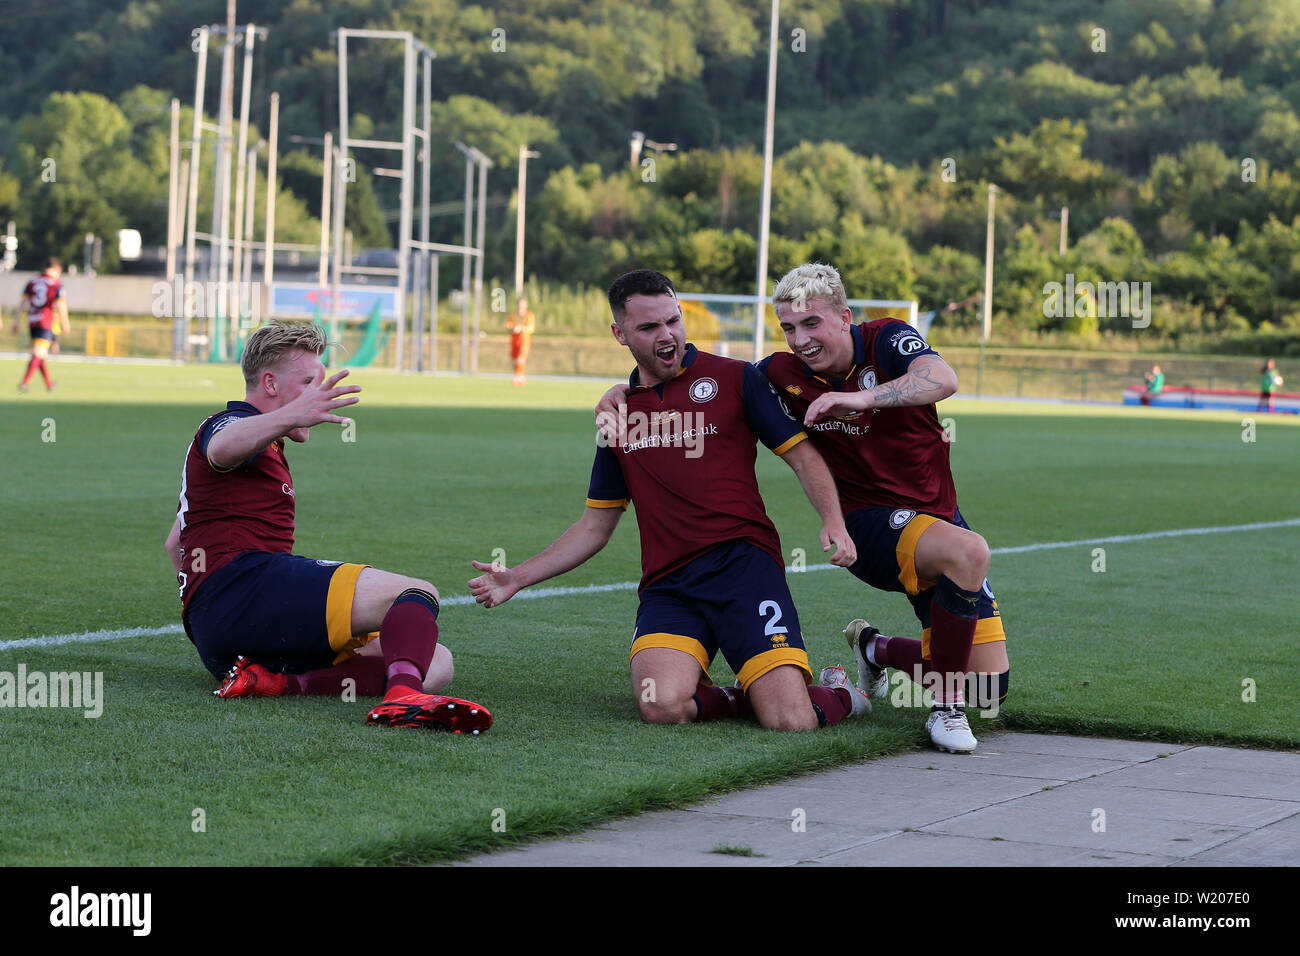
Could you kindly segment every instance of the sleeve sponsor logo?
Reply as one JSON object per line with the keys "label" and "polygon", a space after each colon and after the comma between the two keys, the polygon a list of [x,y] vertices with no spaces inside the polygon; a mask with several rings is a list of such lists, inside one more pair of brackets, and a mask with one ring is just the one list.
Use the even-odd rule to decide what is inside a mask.
{"label": "sleeve sponsor logo", "polygon": [[918,336],[914,335],[905,335],[897,342],[896,347],[900,354],[905,355],[910,355],[924,350],[928,347],[924,340]]}

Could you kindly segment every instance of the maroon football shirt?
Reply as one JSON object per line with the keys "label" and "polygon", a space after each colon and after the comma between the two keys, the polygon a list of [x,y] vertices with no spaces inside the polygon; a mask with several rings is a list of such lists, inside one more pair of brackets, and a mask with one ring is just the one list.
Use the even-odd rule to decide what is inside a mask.
{"label": "maroon football shirt", "polygon": [[23,295],[28,297],[28,324],[49,330],[53,328],[54,313],[53,308],[55,301],[62,297],[62,288],[60,280],[49,275],[41,274],[29,280],[24,287]]}
{"label": "maroon football shirt", "polygon": [[[934,403],[921,406],[877,408],[866,414],[857,412],[821,422],[810,429],[810,437],[826,461],[836,482],[844,514],[866,507],[906,508],[952,520],[956,510],[956,494],[950,466],[949,449]],[[843,381],[831,382],[816,374],[793,352],[775,353],[759,365],[801,422],[814,399],[831,391],[848,392],[866,390],[904,375],[910,362],[921,354],[936,354],[913,327],[896,319],[885,318],[851,327],[855,363]]]}
{"label": "maroon football shirt", "polygon": [[757,439],[780,455],[806,437],[802,428],[783,409],[774,392],[753,365],[697,351],[688,344],[681,373],[659,387],[640,386],[634,371],[627,403],[626,441],[597,450],[587,502],[591,507],[618,507],[635,502],[642,549],[642,589],[716,547],[731,540],[749,540],[784,567],[779,537],[765,510],[754,471]]}
{"label": "maroon football shirt", "polygon": [[234,421],[260,413],[246,402],[230,402],[225,410],[205,420],[193,439],[184,463],[179,510],[182,566],[177,578],[184,611],[204,581],[244,551],[287,553],[292,551],[294,536],[294,489],[281,438],[259,453],[229,471],[220,471],[207,460],[207,446],[213,435]]}

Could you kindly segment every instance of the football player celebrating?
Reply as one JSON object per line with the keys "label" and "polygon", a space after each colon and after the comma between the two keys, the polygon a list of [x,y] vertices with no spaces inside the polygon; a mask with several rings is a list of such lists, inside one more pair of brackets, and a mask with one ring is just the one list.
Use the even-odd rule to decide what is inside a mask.
{"label": "football player celebrating", "polygon": [[[22,392],[28,391],[30,379],[39,370],[48,390],[52,391],[56,385],[50,376],[46,360],[56,339],[56,335],[71,330],[61,282],[61,261],[55,257],[50,257],[43,272],[26,283],[23,291],[19,314],[27,313],[31,340],[31,356],[24,376],[18,388]],[[17,315],[13,328],[14,334],[19,331]]]}
{"label": "football player celebrating", "polygon": [[803,420],[835,476],[843,510],[859,556],[849,571],[875,588],[906,593],[923,630],[921,640],[884,636],[861,619],[849,623],[845,633],[859,663],[859,686],[878,698],[887,694],[886,667],[896,667],[936,692],[926,728],[937,748],[968,753],[977,747],[963,709],[968,691],[978,706],[988,708],[1005,699],[1010,672],[999,608],[986,580],[990,551],[984,539],[969,528],[958,509],[946,438],[934,404],[957,391],[957,375],[910,325],[888,317],[854,326],[839,273],[829,265],[805,264],[785,275],[773,291],[774,306],[791,352],[770,355],[759,366]]}
{"label": "football player celebrating", "polygon": [[[824,522],[820,540],[836,564],[848,567],[856,559],[825,464],[754,366],[705,353],[688,344],[672,281],[657,271],[638,270],[617,278],[608,292],[614,338],[629,349],[636,363],[614,446],[599,441],[583,516],[543,551],[513,568],[472,562],[483,574],[468,583],[476,601],[490,608],[504,603],[522,588],[552,578],[584,563],[606,545],[630,500],[635,503],[643,557],[639,608],[629,657],[634,697],[643,721],[671,724],[752,715],[768,729],[810,730],[871,709],[867,696],[850,684],[842,668],[827,668],[814,686],[794,604],[789,593],[778,534],[765,512],[754,471],[757,440],[789,463]],[[718,688],[708,679],[707,670],[719,649],[738,677],[738,687]]]}
{"label": "football player celebrating", "polygon": [[[987,709],[1006,698],[1009,674],[1003,627],[996,602],[985,580],[990,554],[984,539],[968,528],[957,507],[947,445],[934,403],[956,392],[956,374],[909,325],[890,318],[853,326],[839,272],[827,265],[808,264],[787,273],[774,290],[774,305],[792,352],[769,355],[758,366],[802,419],[835,478],[842,510],[858,556],[849,571],[875,588],[906,593],[923,628],[921,640],[883,636],[863,619],[852,620],[844,632],[859,664],[859,688],[878,699],[888,694],[888,665],[935,690],[935,703],[926,725],[935,746],[954,752],[971,752],[977,745],[964,712],[965,698]],[[607,392],[597,407],[597,421],[607,421],[624,391],[620,385]]]}
{"label": "football player celebrating", "polygon": [[326,378],[320,357],[328,344],[318,327],[276,322],[255,331],[241,356],[247,395],[204,421],[191,443],[184,464],[178,513],[166,545],[180,584],[183,624],[205,667],[223,683],[215,693],[222,698],[292,694],[339,694],[349,678],[356,695],[384,697],[369,713],[367,723],[478,733],[491,725],[490,712],[476,703],[432,694],[451,680],[452,656],[438,640],[439,593],[430,582],[361,565],[311,559],[293,554],[295,495],[283,441],[307,442],[312,426],[350,421],[334,412],[359,401],[360,387],[339,385],[347,369]]}

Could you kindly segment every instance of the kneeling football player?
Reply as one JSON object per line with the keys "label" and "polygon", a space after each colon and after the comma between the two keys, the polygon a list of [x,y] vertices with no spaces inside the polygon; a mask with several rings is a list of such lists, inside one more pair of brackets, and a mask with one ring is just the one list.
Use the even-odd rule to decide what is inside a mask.
{"label": "kneeling football player", "polygon": [[[629,349],[636,362],[624,411],[627,424],[613,445],[598,446],[583,516],[546,549],[513,568],[472,562],[484,574],[468,583],[476,600],[490,608],[506,602],[519,590],[577,567],[605,547],[630,500],[636,505],[643,569],[635,633],[629,656],[634,695],[641,718],[650,723],[681,723],[751,715],[768,729],[809,730],[871,711],[868,697],[850,683],[842,667],[826,668],[815,686],[785,574],[779,537],[764,509],[754,472],[756,444],[760,440],[791,466],[824,522],[820,540],[836,565],[849,567],[857,557],[839,510],[834,484],[820,456],[753,365],[700,352],[686,342],[681,313],[671,281],[659,272],[641,269],[618,278],[609,291],[614,339]],[[719,650],[738,677],[739,688],[713,686],[706,671]]]}

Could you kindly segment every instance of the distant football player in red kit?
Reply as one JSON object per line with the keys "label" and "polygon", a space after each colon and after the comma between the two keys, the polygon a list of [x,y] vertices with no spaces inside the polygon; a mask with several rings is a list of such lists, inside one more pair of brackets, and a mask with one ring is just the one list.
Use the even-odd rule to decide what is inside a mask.
{"label": "distant football player in red kit", "polygon": [[860,556],[850,572],[875,588],[906,593],[923,628],[922,640],[884,636],[861,619],[851,622],[845,632],[860,667],[859,687],[880,698],[887,693],[886,667],[894,667],[934,688],[936,700],[926,727],[940,749],[968,753],[977,747],[964,711],[968,692],[979,707],[994,707],[1006,697],[1009,673],[1005,634],[997,604],[986,578],[991,553],[984,539],[969,528],[958,509],[947,442],[934,404],[957,391],[957,375],[910,325],[888,317],[854,326],[839,273],[829,265],[807,264],[790,271],[776,286],[772,300],[791,352],[776,353],[759,364],[777,390],[803,420],[836,479],[847,524]]}
{"label": "distant football player in red kit", "polygon": [[61,261],[52,256],[42,273],[27,282],[22,293],[22,301],[13,326],[13,333],[19,332],[19,316],[27,314],[31,339],[31,356],[19,388],[22,392],[28,391],[30,379],[39,370],[49,391],[56,386],[49,373],[47,359],[57,334],[66,333],[70,328],[61,280]]}
{"label": "distant football player in red kit", "polygon": [[[815,687],[795,608],[787,586],[779,538],[765,511],[753,469],[759,440],[790,465],[824,522],[820,540],[836,564],[847,567],[856,560],[827,467],[753,365],[701,352],[687,342],[681,312],[671,281],[661,273],[640,269],[616,279],[609,291],[614,339],[629,349],[635,361],[613,445],[599,441],[583,516],[542,552],[512,568],[472,562],[484,574],[468,583],[476,600],[490,609],[507,601],[520,589],[570,571],[605,547],[630,500],[636,507],[643,567],[635,632],[629,656],[634,697],[641,717],[649,723],[672,724],[751,715],[768,729],[810,730],[871,710],[867,696],[849,683],[842,668],[827,668]],[[719,650],[737,675],[739,687],[716,687],[706,670]]]}
{"label": "distant football player in red kit", "polygon": [[293,555],[295,492],[284,450],[284,438],[305,443],[314,425],[350,421],[334,412],[358,401],[359,386],[339,386],[346,369],[327,378],[320,358],[328,344],[317,326],[275,322],[254,332],[241,357],[247,395],[202,422],[185,458],[178,513],[166,545],[180,584],[183,624],[205,667],[223,683],[215,693],[222,698],[292,694],[340,694],[349,684],[357,696],[384,696],[368,714],[368,723],[478,733],[491,725],[491,714],[478,704],[432,693],[449,683],[454,669],[449,651],[438,640],[439,595],[430,582],[365,566]]}

